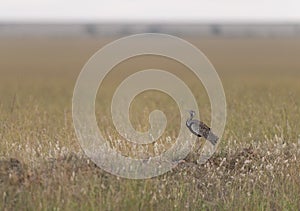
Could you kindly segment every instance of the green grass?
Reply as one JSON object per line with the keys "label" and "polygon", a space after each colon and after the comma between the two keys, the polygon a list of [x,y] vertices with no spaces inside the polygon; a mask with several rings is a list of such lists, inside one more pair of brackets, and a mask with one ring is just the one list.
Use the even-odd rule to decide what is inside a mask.
{"label": "green grass", "polygon": [[[188,156],[185,163],[180,164],[170,172],[155,178],[143,180],[131,180],[117,177],[100,169],[87,158],[82,151],[76,138],[71,115],[71,98],[78,71],[72,71],[62,74],[46,70],[39,73],[34,71],[24,74],[17,71],[10,73],[1,73],[0,96],[0,208],[4,210],[36,209],[49,210],[71,210],[75,209],[88,210],[215,210],[300,210],[300,161],[300,93],[299,74],[291,71],[284,75],[270,71],[233,73],[224,71],[220,73],[226,93],[228,114],[226,128],[219,148],[212,158],[204,165],[195,164],[200,150],[195,148]],[[132,109],[138,114],[132,116],[133,125],[142,130],[147,129],[148,125],[145,121],[150,110],[157,106],[167,113],[175,112],[174,119],[179,119],[175,104],[165,96],[157,97],[157,93],[145,93],[143,100],[136,99]],[[107,91],[97,98],[97,116],[101,131],[118,139],[118,135],[113,129],[110,120],[101,115],[106,110],[109,103],[111,89],[102,89]],[[209,102],[205,93],[198,90],[203,90],[188,74],[186,78],[195,94],[201,107],[201,118],[209,123],[210,115]],[[176,124],[171,124],[163,137],[170,137],[174,141],[178,132]],[[127,148],[123,146],[115,146],[119,150],[126,154]],[[119,79],[112,74],[109,80],[118,81]],[[168,66],[167,62],[160,65]],[[176,71],[182,71],[179,66]],[[126,67],[130,73],[130,68]]]}

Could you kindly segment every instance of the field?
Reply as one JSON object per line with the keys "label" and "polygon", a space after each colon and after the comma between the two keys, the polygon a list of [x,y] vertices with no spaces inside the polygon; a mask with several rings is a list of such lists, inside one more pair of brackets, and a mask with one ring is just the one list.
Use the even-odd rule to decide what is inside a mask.
{"label": "field", "polygon": [[[205,165],[196,164],[201,138],[198,146],[194,148],[187,158],[170,172],[155,178],[143,180],[133,180],[116,177],[100,169],[85,156],[76,138],[71,115],[73,89],[80,70],[89,57],[112,38],[2,38],[0,43],[0,210],[7,210],[153,210],[224,210],[300,210],[300,123],[300,38],[187,38],[203,51],[214,65],[222,80],[227,100],[227,122],[222,141],[217,151]],[[183,66],[173,61],[153,56],[144,56],[131,61],[124,62],[113,69],[100,88],[96,103],[96,113],[100,130],[108,137],[119,138],[113,127],[107,110],[112,94],[118,83],[128,75],[140,69],[152,67],[165,69],[178,75],[188,84],[195,95],[200,109],[201,118],[206,122],[210,122],[210,104],[204,89]],[[148,128],[147,118],[150,110],[158,108],[164,111],[171,122],[159,143],[168,138],[174,141],[178,133],[179,113],[173,101],[162,93],[146,92],[133,103],[131,116],[134,127],[142,131]],[[128,144],[122,143],[114,147],[130,156]]]}

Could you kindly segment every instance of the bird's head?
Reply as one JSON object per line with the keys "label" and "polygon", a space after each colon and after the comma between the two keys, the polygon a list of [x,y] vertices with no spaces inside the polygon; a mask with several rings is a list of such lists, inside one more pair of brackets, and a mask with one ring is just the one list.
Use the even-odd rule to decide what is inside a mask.
{"label": "bird's head", "polygon": [[192,119],[195,115],[195,111],[191,110],[188,110],[189,113]]}

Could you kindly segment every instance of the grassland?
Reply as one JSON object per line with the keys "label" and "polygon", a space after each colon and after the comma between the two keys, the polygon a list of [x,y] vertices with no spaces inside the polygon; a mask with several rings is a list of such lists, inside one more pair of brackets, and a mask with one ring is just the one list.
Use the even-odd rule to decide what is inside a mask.
{"label": "grassland", "polygon": [[[1,38],[0,43],[0,193],[0,209],[6,210],[35,209],[50,210],[71,210],[75,209],[90,210],[212,210],[220,209],[236,210],[300,210],[300,123],[300,65],[299,61],[300,49],[299,38],[285,39],[230,39],[197,39],[189,39],[203,50],[215,66],[223,82],[227,99],[227,123],[221,144],[212,158],[205,165],[199,165],[195,162],[199,154],[199,149],[194,149],[187,158],[185,163],[180,164],[170,172],[155,178],[144,180],[131,180],[116,177],[98,168],[83,153],[76,138],[71,115],[71,100],[76,78],[87,59],[109,39],[25,39]],[[108,136],[118,138],[107,113],[107,107],[116,84],[129,74],[142,68],[150,67],[154,64],[179,76],[188,83],[197,98],[202,119],[209,123],[210,117],[210,104],[203,88],[184,67],[169,60],[155,57],[142,57],[130,62],[125,62],[115,67],[99,90],[96,113],[101,131]],[[177,120],[179,119],[175,104],[166,96],[156,93],[146,93],[132,105],[136,114],[132,116],[133,125],[140,130],[146,129],[148,125],[146,120],[150,110],[157,107],[165,111],[172,124],[163,136],[174,140],[178,132]],[[127,149],[125,145],[115,147],[125,154]]]}

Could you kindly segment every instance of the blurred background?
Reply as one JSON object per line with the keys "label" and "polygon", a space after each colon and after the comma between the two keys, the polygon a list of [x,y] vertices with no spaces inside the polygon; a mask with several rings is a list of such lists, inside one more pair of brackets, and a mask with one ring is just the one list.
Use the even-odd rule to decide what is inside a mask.
{"label": "blurred background", "polygon": [[179,1],[148,1],[126,0],[98,1],[94,0],[73,2],[69,0],[63,2],[56,0],[52,1],[48,0],[41,1],[33,0],[20,1],[16,0],[1,1],[0,6],[0,73],[23,75],[27,72],[33,72],[37,74],[45,72],[49,75],[65,74],[71,71],[71,75],[76,77],[84,64],[90,56],[105,44],[119,37],[137,33],[165,33],[181,37],[190,41],[198,47],[205,53],[221,74],[225,71],[234,73],[243,71],[262,72],[271,71],[275,73],[294,73],[300,70],[299,56],[300,52],[300,14],[298,10],[300,3],[295,0],[284,1],[280,0],[247,1],[231,0],[225,2],[221,1],[204,1],[188,0],[183,2]]}

